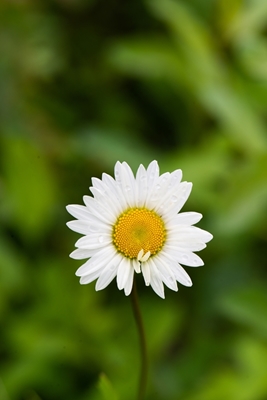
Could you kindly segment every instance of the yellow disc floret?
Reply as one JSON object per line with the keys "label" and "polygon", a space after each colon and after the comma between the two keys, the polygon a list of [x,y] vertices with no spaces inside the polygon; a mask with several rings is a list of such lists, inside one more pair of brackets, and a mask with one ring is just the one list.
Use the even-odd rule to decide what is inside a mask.
{"label": "yellow disc floret", "polygon": [[118,251],[128,258],[137,258],[139,252],[143,249],[145,254],[149,251],[152,255],[157,254],[162,248],[166,239],[166,232],[164,223],[161,217],[153,211],[143,208],[130,208],[119,216],[113,228],[113,242]]}

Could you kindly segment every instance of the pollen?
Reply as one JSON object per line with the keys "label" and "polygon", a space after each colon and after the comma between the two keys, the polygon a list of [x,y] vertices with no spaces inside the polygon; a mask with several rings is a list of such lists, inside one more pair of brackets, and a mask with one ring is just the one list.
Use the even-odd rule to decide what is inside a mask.
{"label": "pollen", "polygon": [[113,242],[118,251],[130,259],[138,257],[139,252],[143,249],[144,253],[150,252],[151,256],[157,254],[162,248],[166,239],[166,231],[164,223],[161,217],[153,211],[143,208],[130,208],[119,216],[113,228]]}

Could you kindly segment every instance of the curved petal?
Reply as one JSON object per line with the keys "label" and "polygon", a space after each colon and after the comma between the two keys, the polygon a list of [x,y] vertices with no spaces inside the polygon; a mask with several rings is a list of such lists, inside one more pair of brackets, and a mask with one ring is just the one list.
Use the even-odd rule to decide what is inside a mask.
{"label": "curved petal", "polygon": [[98,291],[103,289],[107,287],[116,276],[117,275],[118,267],[122,259],[121,255],[117,253],[109,262],[105,268],[104,268],[99,276],[98,281],[97,279],[95,290]]}
{"label": "curved petal", "polygon": [[170,175],[169,173],[164,173],[164,174],[160,176],[153,186],[149,192],[145,203],[148,208],[154,209],[157,205],[161,198],[162,200],[163,196],[165,196],[168,185],[169,185]]}
{"label": "curved petal", "polygon": [[164,284],[172,290],[174,291],[178,291],[178,289],[175,276],[172,269],[169,264],[169,260],[160,255],[161,256],[158,256],[154,257],[153,261],[158,270],[161,275],[162,280]]}
{"label": "curved petal", "polygon": [[170,232],[170,236],[176,240],[184,239],[193,241],[192,240],[206,243],[210,241],[213,237],[210,233],[204,230],[194,226],[186,226],[178,225],[169,230]]}
{"label": "curved petal", "polygon": [[101,230],[101,233],[110,234],[111,234],[111,227],[100,223],[98,224],[92,224],[90,220],[85,220],[87,221],[81,220],[75,220],[71,221],[68,221],[66,225],[72,230],[78,233],[86,235],[89,235],[96,232]]}
{"label": "curved petal", "polygon": [[97,249],[75,249],[70,255],[70,257],[74,259],[79,260],[91,257],[96,254],[96,253],[100,251]]}
{"label": "curved petal", "polygon": [[86,249],[95,249],[105,247],[113,242],[112,241],[112,236],[109,234],[105,234],[101,232],[101,233],[92,234],[81,237],[75,244],[76,247]]}
{"label": "curved petal", "polygon": [[66,206],[67,211],[74,217],[78,219],[83,219],[81,220],[87,219],[85,220],[90,219],[91,215],[88,209],[84,206],[71,204]]}
{"label": "curved petal", "polygon": [[105,213],[107,217],[111,220],[115,220],[120,212],[120,208],[118,207],[118,203],[117,201],[112,199],[112,195],[107,192],[108,193],[104,194],[98,189],[90,186],[90,190],[93,195],[95,200],[105,209]]}
{"label": "curved petal", "polygon": [[109,175],[104,173],[102,174],[102,178],[106,185],[108,189],[109,193],[109,195],[111,195],[116,202],[119,208],[120,208],[120,212],[123,212],[127,206],[127,203],[125,197],[124,197],[119,184]]}
{"label": "curved petal", "polygon": [[98,278],[100,271],[98,270],[96,271],[95,271],[85,276],[82,276],[80,279],[80,284],[88,284],[92,282],[93,281]]}
{"label": "curved petal", "polygon": [[84,264],[76,271],[76,275],[78,276],[82,276],[87,275],[93,272],[101,269],[105,266],[107,265],[107,264],[114,256],[116,254],[114,249],[110,246],[110,247],[105,248],[98,252],[94,255]]}
{"label": "curved petal", "polygon": [[124,162],[123,164],[119,163],[116,168],[116,172],[119,179],[119,181],[121,189],[129,207],[133,207],[136,203],[135,199],[136,197],[136,185],[133,173],[128,164]]}
{"label": "curved petal", "polygon": [[204,264],[201,258],[195,254],[189,251],[180,251],[178,250],[174,247],[167,245],[164,248],[164,253],[167,253],[173,256],[178,263],[188,266],[194,267],[203,266]]}
{"label": "curved petal", "polygon": [[190,277],[180,264],[176,263],[174,264],[173,265],[173,271],[175,275],[176,280],[185,286],[190,287],[192,286],[192,281]]}
{"label": "curved petal", "polygon": [[148,188],[147,176],[147,172],[143,165],[141,164],[138,169],[137,172],[136,177],[137,193],[138,191],[137,198],[137,206],[142,207],[144,206],[146,200]]}
{"label": "curved petal", "polygon": [[149,264],[151,275],[150,284],[152,288],[155,292],[157,294],[162,298],[164,299],[165,298],[164,291],[164,287],[161,279],[160,278],[159,273],[155,265],[154,264],[152,259],[150,259],[146,262]]}
{"label": "curved petal", "polygon": [[164,209],[164,213],[163,213],[166,218],[166,219],[171,218],[179,212],[184,205],[188,198],[192,189],[192,183],[190,182],[183,182],[179,185],[177,190],[172,192],[172,194],[166,201],[165,207]]}
{"label": "curved petal", "polygon": [[131,274],[131,270],[132,268],[130,260],[124,257],[123,257],[119,265],[117,273],[117,285],[119,290],[120,290],[124,289]]}
{"label": "curved petal", "polygon": [[98,218],[101,221],[108,224],[112,224],[114,221],[114,219],[110,217],[109,212],[108,214],[104,206],[94,198],[90,196],[85,196],[87,195],[83,196],[83,200],[90,213],[91,214]]}
{"label": "curved petal", "polygon": [[131,293],[133,285],[134,270],[135,269],[131,266],[128,278],[124,286],[124,292],[127,297],[130,293]]}
{"label": "curved petal", "polygon": [[134,269],[136,273],[140,273],[141,272],[141,268],[140,263],[137,259],[132,259],[132,263],[133,269]]}
{"label": "curved petal", "polygon": [[148,189],[152,188],[159,177],[159,168],[158,164],[156,160],[153,160],[149,165],[147,169]]}
{"label": "curved petal", "polygon": [[187,225],[185,226],[193,225],[201,220],[202,216],[202,214],[195,212],[184,212],[178,214],[171,219],[168,224],[168,228],[176,227],[178,225]]}
{"label": "curved petal", "polygon": [[150,269],[150,267],[148,262],[143,262],[145,263],[141,263],[141,268],[144,279],[146,286],[149,286],[151,278]]}

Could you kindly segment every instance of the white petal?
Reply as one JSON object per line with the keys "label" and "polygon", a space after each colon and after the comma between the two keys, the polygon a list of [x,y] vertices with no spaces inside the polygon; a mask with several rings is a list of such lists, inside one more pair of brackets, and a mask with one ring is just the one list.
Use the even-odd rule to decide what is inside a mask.
{"label": "white petal", "polygon": [[189,266],[196,267],[204,265],[204,264],[201,258],[195,254],[191,252],[187,251],[180,251],[176,249],[176,248],[169,245],[165,245],[164,249],[164,253],[170,254],[171,255],[176,259],[178,263]]}
{"label": "white petal", "polygon": [[[125,171],[125,177],[127,174],[127,179],[126,183],[128,183],[130,187],[127,189],[128,195],[129,196],[130,194],[131,198],[131,202],[134,202],[135,207],[136,206],[137,196],[137,187],[135,178],[131,168],[130,167],[126,162],[123,162],[122,164]],[[130,189],[130,192],[129,190]]]}
{"label": "white petal", "polygon": [[75,249],[70,255],[70,257],[74,259],[79,260],[91,257],[96,254],[96,253],[100,251],[97,249],[89,249],[91,250],[85,249]]}
{"label": "white petal", "polygon": [[116,219],[120,211],[117,206],[118,202],[112,200],[111,196],[107,193],[106,195],[103,195],[101,191],[100,192],[98,188],[90,187],[90,190],[94,196],[95,200],[102,206],[105,211],[105,215],[110,219],[108,220],[112,220]]}
{"label": "white petal", "polygon": [[172,194],[167,200],[164,207],[163,214],[167,219],[171,218],[179,212],[184,205],[188,198],[192,189],[192,183],[190,182],[182,182],[178,187],[178,189],[174,192],[172,192]]}
{"label": "white petal", "polygon": [[83,200],[87,207],[90,213],[91,214],[98,218],[101,221],[108,224],[112,224],[114,221],[114,219],[110,217],[110,213],[108,212],[107,211],[103,205],[94,198],[90,196],[85,196],[87,195],[83,196]]}
{"label": "white petal", "polygon": [[160,199],[155,207],[155,211],[164,216],[173,218],[177,212],[179,212],[183,205],[186,201],[190,193],[193,184],[186,182],[182,182],[182,183],[169,187],[165,192],[164,196]]}
{"label": "white petal", "polygon": [[117,166],[116,171],[119,176],[119,177],[121,184],[121,189],[129,207],[132,207],[136,205],[135,196],[136,198],[136,185],[133,173],[128,164],[124,162],[125,163],[119,164]]}
{"label": "white petal", "polygon": [[173,238],[177,238],[178,240],[182,239],[189,240],[193,240],[206,243],[210,241],[213,237],[210,233],[197,227],[193,226],[188,226],[177,225],[177,226],[172,228],[169,230],[171,234],[170,236]]}
{"label": "white petal", "polygon": [[106,186],[103,181],[98,178],[93,177],[92,179],[92,183],[93,187],[98,189],[103,194],[105,194],[106,190]]}
{"label": "white petal", "polygon": [[150,250],[149,252],[148,250],[142,257],[140,260],[142,262],[146,262],[149,258],[151,254]]}
{"label": "white petal", "polygon": [[152,259],[147,260],[147,264],[149,264],[151,275],[150,284],[152,288],[160,297],[164,299],[165,298],[164,291],[164,287],[158,271],[155,265],[154,264]]}
{"label": "white petal", "polygon": [[75,221],[70,221],[65,224],[69,227],[69,228],[75,232],[82,234],[90,234],[90,228],[89,230],[90,224],[89,226],[88,222],[79,220],[73,220]]}
{"label": "white petal", "polygon": [[97,270],[102,269],[107,265],[112,258],[114,258],[115,250],[110,246],[99,251],[94,255],[84,264],[76,271],[76,275],[79,276],[83,276],[91,273]]}
{"label": "white petal", "polygon": [[136,259],[132,259],[132,265],[134,269],[136,272],[136,273],[140,273],[141,271],[141,267],[140,262]]}
{"label": "white petal", "polygon": [[136,182],[138,193],[137,205],[140,207],[143,207],[145,203],[147,195],[148,188],[147,177],[147,172],[142,164],[141,164],[138,169],[137,171],[136,178]]}
{"label": "white petal", "polygon": [[96,288],[95,286],[96,291],[101,290],[108,286],[115,277],[117,274],[118,267],[122,259],[121,255],[117,253],[114,256],[109,262],[105,268],[102,271],[96,283]]}
{"label": "white petal", "polygon": [[148,208],[154,209],[155,206],[157,206],[159,201],[166,195],[166,191],[169,184],[170,177],[170,173],[163,173],[165,174],[161,175],[150,190],[145,203]]}
{"label": "white petal", "polygon": [[185,286],[190,287],[192,286],[192,282],[190,277],[180,264],[176,263],[174,264],[173,265],[173,269],[175,276],[176,280]]}
{"label": "white petal", "polygon": [[120,186],[110,175],[103,173],[102,178],[107,188],[109,195],[115,202],[118,208],[120,213],[124,211],[127,206],[127,203],[122,193]]}
{"label": "white petal", "polygon": [[119,290],[124,289],[130,276],[132,267],[131,264],[130,260],[127,258],[123,257],[119,265],[117,273],[117,282],[118,288]]}
{"label": "white petal", "polygon": [[131,293],[133,284],[134,268],[131,266],[129,275],[127,280],[124,286],[124,291],[126,296],[127,296]]}
{"label": "white petal", "polygon": [[149,286],[151,278],[149,263],[147,262],[141,264],[141,268],[144,279],[146,286]]}
{"label": "white petal", "polygon": [[178,289],[175,276],[172,269],[169,264],[169,260],[161,256],[157,256],[153,258],[153,261],[159,272],[161,276],[163,283],[172,290],[177,291],[178,291]]}
{"label": "white petal", "polygon": [[88,275],[84,276],[83,275],[80,279],[80,284],[88,284],[92,282],[93,281],[98,278],[100,271],[98,270],[96,271],[95,271]]}
{"label": "white petal", "polygon": [[75,205],[71,204],[73,205],[67,205],[66,208],[69,213],[73,216],[78,219],[84,220],[85,219],[90,219],[91,215],[87,207],[79,205]]}
{"label": "white petal", "polygon": [[101,232],[101,233],[92,234],[84,236],[78,240],[75,244],[75,246],[80,248],[87,249],[93,249],[105,247],[110,244],[112,243],[112,236],[109,234],[105,234]]}
{"label": "white petal", "polygon": [[172,239],[168,240],[167,244],[173,247],[178,251],[192,251],[190,252],[200,251],[206,248],[206,244],[203,242],[198,242],[194,239],[185,241],[179,240],[170,240]]}
{"label": "white petal", "polygon": [[142,249],[138,252],[137,259],[139,261],[140,261],[144,254],[144,249]]}
{"label": "white petal", "polygon": [[93,223],[89,220],[75,220],[67,222],[67,226],[72,230],[78,233],[86,235],[89,235],[93,233],[101,230],[102,233],[111,234],[111,227],[107,225],[103,224],[99,221],[99,225],[98,223]]}
{"label": "white petal", "polygon": [[171,188],[179,185],[181,181],[182,177],[182,170],[180,169],[178,169],[174,171],[170,174],[171,176],[170,178],[169,189]]}
{"label": "white petal", "polygon": [[149,190],[153,187],[155,182],[156,182],[159,177],[159,168],[158,164],[156,160],[153,160],[149,165],[147,169],[147,173],[148,185]]}
{"label": "white petal", "polygon": [[169,223],[170,229],[172,226],[181,225],[193,225],[201,220],[202,216],[202,214],[195,212],[184,212],[178,214],[171,219]]}
{"label": "white petal", "polygon": [[176,280],[185,286],[192,286],[192,282],[190,277],[177,261],[173,259],[167,254],[163,252],[161,252],[159,258],[163,260],[166,265],[171,269],[172,273]]}
{"label": "white petal", "polygon": [[117,161],[114,168],[114,174],[116,182],[120,184],[121,186],[122,182],[121,171],[121,166],[122,164],[118,161]]}

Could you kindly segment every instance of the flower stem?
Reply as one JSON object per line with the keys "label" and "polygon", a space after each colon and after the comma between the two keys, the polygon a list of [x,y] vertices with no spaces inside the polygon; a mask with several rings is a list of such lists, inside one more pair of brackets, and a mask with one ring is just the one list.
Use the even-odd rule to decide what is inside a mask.
{"label": "flower stem", "polygon": [[144,327],[141,314],[138,298],[136,283],[134,278],[133,287],[131,295],[131,299],[133,311],[138,331],[139,338],[140,342],[141,362],[139,385],[137,400],[142,400],[144,399],[147,382],[148,372],[148,362],[146,342]]}

